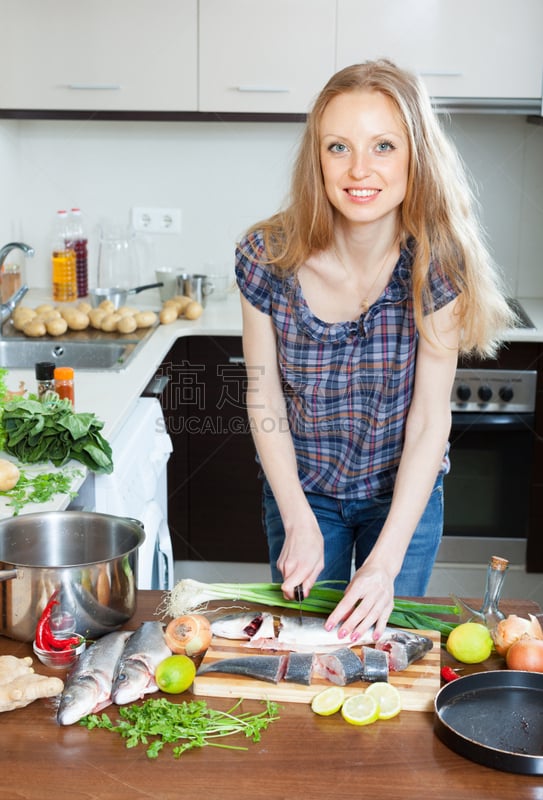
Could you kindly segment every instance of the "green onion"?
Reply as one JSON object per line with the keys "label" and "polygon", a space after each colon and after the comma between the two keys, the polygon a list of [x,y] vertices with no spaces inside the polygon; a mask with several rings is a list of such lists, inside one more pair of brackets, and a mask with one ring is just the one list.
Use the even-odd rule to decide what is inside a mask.
{"label": "green onion", "polygon": [[[191,579],[183,579],[176,584],[165,600],[164,611],[173,618],[190,613],[204,611],[210,601],[224,600],[249,602],[262,605],[298,609],[301,605],[296,601],[285,599],[279,583],[256,583],[252,584],[226,583],[208,584]],[[456,605],[447,605],[427,603],[420,601],[395,599],[393,612],[389,620],[391,624],[406,628],[431,629],[448,634],[459,622],[445,622],[436,615],[454,616],[459,620],[460,608]],[[344,595],[343,588],[333,588],[338,584],[345,586],[344,581],[323,581],[315,583],[309,595],[301,603],[303,611],[325,614],[330,614]]]}

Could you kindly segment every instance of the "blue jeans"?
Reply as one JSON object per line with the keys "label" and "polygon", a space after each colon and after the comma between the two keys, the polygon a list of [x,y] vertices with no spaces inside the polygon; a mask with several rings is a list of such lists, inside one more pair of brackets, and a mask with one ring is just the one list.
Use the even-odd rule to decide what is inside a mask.
{"label": "blue jeans", "polygon": [[[306,496],[315,514],[324,538],[324,553],[325,565],[318,580],[343,580],[348,582],[351,578],[353,555],[356,570],[362,565],[376,542],[389,511],[392,498],[391,494],[369,499],[349,501],[308,493]],[[442,536],[443,522],[443,476],[439,474],[425,510],[414,533],[406,553],[401,570],[395,581],[394,592],[396,596],[424,596],[426,591]],[[281,582],[283,578],[276,565],[284,542],[284,530],[277,505],[268,484],[264,480],[263,493],[263,522],[268,542],[272,581]]]}

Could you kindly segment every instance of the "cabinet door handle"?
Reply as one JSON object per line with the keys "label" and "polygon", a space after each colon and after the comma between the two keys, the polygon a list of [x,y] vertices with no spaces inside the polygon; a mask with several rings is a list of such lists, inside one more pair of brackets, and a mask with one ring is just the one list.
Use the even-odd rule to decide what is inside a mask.
{"label": "cabinet door handle", "polygon": [[111,84],[89,83],[71,83],[67,85],[67,89],[74,90],[93,90],[118,91],[122,88],[120,84]]}
{"label": "cabinet door handle", "polygon": [[240,85],[235,87],[238,92],[253,93],[288,93],[292,90],[287,87],[276,86],[266,85]]}
{"label": "cabinet door handle", "polygon": [[229,364],[238,364],[245,365],[245,360],[243,356],[229,356],[228,361]]}

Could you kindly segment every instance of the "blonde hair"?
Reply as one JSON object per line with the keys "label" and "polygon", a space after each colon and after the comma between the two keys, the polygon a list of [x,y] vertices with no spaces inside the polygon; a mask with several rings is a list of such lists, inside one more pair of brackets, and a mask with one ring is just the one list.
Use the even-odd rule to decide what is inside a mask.
{"label": "blonde hair", "polygon": [[320,92],[308,117],[293,173],[288,207],[264,221],[252,226],[249,232],[263,231],[267,263],[281,270],[295,270],[314,253],[328,249],[334,243],[334,210],[326,194],[321,171],[319,134],[322,116],[329,102],[338,95],[358,91],[379,91],[393,102],[408,138],[410,153],[406,194],[400,209],[400,233],[402,246],[408,246],[413,255],[412,273],[415,316],[420,331],[425,302],[431,307],[428,275],[431,261],[435,262],[459,292],[457,310],[461,332],[460,353],[487,356],[495,354],[505,329],[513,324],[514,318],[504,297],[500,277],[484,243],[484,236],[475,213],[475,199],[459,156],[441,128],[424,86],[416,76],[383,59],[347,67],[335,74]]}

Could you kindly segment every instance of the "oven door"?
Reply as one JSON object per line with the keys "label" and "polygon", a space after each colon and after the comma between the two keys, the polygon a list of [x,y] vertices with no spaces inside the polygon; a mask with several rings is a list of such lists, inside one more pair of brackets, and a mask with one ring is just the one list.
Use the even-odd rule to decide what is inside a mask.
{"label": "oven door", "polygon": [[442,561],[454,561],[468,563],[480,563],[493,555],[500,555],[515,563],[524,563],[529,515],[529,502],[534,434],[534,414],[482,413],[453,413],[450,441],[451,469],[444,482],[444,535],[438,558]]}

